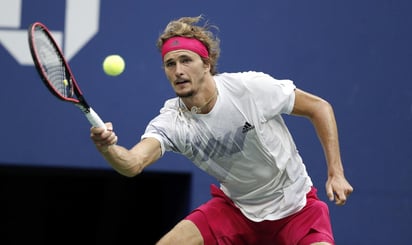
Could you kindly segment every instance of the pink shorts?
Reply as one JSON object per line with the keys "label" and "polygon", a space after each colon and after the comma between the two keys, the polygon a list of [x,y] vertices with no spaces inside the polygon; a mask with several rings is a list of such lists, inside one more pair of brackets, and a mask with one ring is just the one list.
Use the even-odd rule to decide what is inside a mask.
{"label": "pink shorts", "polygon": [[319,200],[316,194],[317,190],[313,187],[307,195],[307,204],[302,210],[288,217],[279,220],[271,221],[254,222],[247,219],[226,195],[216,186],[212,184],[211,189],[212,199],[195,210],[185,218],[193,222],[201,232],[205,245],[221,245],[225,244],[248,245],[254,244],[265,245],[273,244],[282,245],[307,245],[316,242],[327,242],[331,244],[335,244],[334,242],[328,208],[324,202]]}

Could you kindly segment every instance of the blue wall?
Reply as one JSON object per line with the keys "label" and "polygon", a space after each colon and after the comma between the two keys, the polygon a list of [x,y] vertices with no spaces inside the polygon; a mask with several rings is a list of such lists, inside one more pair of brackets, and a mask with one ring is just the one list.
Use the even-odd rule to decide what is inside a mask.
{"label": "blue wall", "polygon": [[[412,2],[407,0],[331,1],[322,0],[306,1],[277,1],[273,0],[251,1],[166,1],[156,0],[146,1],[125,0],[121,1],[100,1],[97,16],[78,13],[80,20],[88,23],[97,17],[98,31],[69,61],[89,102],[104,120],[113,122],[121,144],[127,147],[134,145],[143,133],[146,123],[157,114],[165,99],[174,96],[162,71],[160,58],[155,46],[156,38],[169,20],[184,16],[203,15],[220,28],[222,54],[219,64],[219,71],[237,71],[254,70],[267,72],[275,77],[293,79],[298,87],[324,97],[334,105],[340,133],[341,148],[347,177],[356,189],[345,207],[329,205],[338,244],[408,244],[412,238],[410,231],[412,215],[412,85],[411,52],[412,34]],[[1,120],[0,159],[1,164],[97,168],[109,168],[97,152],[89,139],[89,124],[79,111],[71,105],[55,100],[41,83],[33,66],[20,64],[12,55],[4,40],[14,33],[24,31],[32,21],[41,21],[54,30],[67,34],[65,16],[80,10],[73,7],[79,0],[55,1],[23,1],[19,12],[13,6],[17,1],[1,1],[0,13],[0,65],[2,73],[0,95]],[[326,170],[322,151],[311,124],[304,118],[286,118],[322,199],[326,200],[324,193]],[[182,157],[168,152],[162,160],[150,167],[149,171],[166,171],[189,172],[193,173],[192,206],[195,207],[209,198],[208,186],[213,180],[198,170]],[[123,56],[127,63],[126,71],[117,78],[105,76],[100,66],[105,55],[117,53]],[[14,44],[28,51],[26,37],[16,36]],[[11,23],[16,14],[16,24]],[[79,32],[70,35],[83,35]]]}

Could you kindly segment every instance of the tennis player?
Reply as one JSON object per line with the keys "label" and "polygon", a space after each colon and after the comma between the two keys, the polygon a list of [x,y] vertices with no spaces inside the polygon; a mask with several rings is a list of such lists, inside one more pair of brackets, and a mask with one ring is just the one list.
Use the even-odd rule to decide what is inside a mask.
{"label": "tennis player", "polygon": [[312,122],[323,147],[327,165],[326,193],[330,200],[339,205],[344,205],[353,189],[345,177],[340,154],[337,127],[332,107],[326,100],[297,88],[291,80],[278,80],[267,74],[260,72],[218,73],[216,67],[220,52],[219,41],[212,31],[213,27],[207,24],[200,25],[203,16],[182,18],[170,22],[160,36],[157,44],[160,51],[165,73],[177,97],[167,100],[157,116],[150,121],[140,141],[129,150],[117,144],[117,138],[111,123],[106,123],[109,130],[91,128],[91,137],[97,148],[114,169],[124,176],[134,177],[169,151],[184,155],[198,167],[217,179],[220,186],[211,185],[211,199],[190,213],[159,241],[158,245],[207,244],[263,245],[267,244],[288,245],[335,244],[327,204],[317,198],[317,190],[313,185],[292,137],[282,117],[287,114],[306,117]]}

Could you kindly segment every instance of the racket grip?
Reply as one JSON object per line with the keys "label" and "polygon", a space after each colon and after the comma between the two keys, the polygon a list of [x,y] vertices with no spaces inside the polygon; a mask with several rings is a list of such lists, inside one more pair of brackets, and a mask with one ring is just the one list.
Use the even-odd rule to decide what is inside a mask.
{"label": "racket grip", "polygon": [[96,112],[91,108],[89,108],[88,112],[84,112],[86,117],[91,124],[92,126],[107,129],[107,128],[105,124]]}

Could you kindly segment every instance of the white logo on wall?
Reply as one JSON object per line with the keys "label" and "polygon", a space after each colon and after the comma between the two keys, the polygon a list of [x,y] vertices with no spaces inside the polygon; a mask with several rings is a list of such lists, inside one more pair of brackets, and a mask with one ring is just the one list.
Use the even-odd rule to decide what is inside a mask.
{"label": "white logo on wall", "polygon": [[[50,30],[68,60],[75,56],[83,46],[85,46],[90,39],[98,33],[99,24],[100,0],[66,0],[64,23],[64,31]],[[0,43],[14,58],[20,65],[34,65],[31,57],[27,40],[27,27],[21,26],[22,4],[22,0],[0,0]],[[47,11],[46,6],[43,8]]]}

